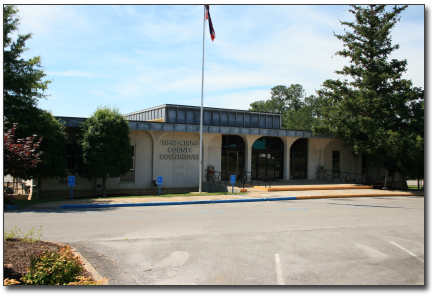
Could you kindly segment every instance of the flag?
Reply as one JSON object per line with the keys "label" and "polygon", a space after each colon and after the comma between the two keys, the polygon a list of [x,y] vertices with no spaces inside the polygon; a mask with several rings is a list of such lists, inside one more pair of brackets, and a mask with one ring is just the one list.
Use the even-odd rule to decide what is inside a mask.
{"label": "flag", "polygon": [[215,37],[216,37],[214,29],[212,23],[209,10],[209,5],[205,5],[206,13],[205,18],[209,20],[209,30],[212,41],[214,41]]}

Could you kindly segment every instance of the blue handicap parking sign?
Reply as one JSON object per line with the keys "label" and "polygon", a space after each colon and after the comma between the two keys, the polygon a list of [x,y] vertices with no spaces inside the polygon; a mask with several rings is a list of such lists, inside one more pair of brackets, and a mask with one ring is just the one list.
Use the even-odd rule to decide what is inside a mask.
{"label": "blue handicap parking sign", "polygon": [[157,185],[163,185],[163,176],[158,176],[157,179]]}
{"label": "blue handicap parking sign", "polygon": [[75,186],[75,176],[68,176],[68,186]]}
{"label": "blue handicap parking sign", "polygon": [[229,176],[231,177],[231,184],[235,184],[236,182],[236,176],[234,175]]}

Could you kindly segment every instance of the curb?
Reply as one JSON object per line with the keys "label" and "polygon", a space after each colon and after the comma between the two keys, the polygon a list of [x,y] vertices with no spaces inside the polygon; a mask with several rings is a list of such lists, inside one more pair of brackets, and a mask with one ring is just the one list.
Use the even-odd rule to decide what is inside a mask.
{"label": "curb", "polygon": [[117,207],[123,207],[146,206],[154,206],[177,205],[196,204],[229,203],[252,202],[272,201],[289,200],[296,200],[296,197],[282,197],[278,198],[255,198],[251,199],[219,200],[212,200],[190,201],[168,202],[135,203],[123,204],[100,204],[78,205],[63,205],[59,207],[59,209],[82,208],[94,208]]}
{"label": "curb", "polygon": [[[72,252],[80,259],[82,263],[84,268],[89,272],[90,272],[96,281],[99,281],[104,279],[88,261],[77,251],[77,249],[71,246],[67,245],[63,243],[47,241],[48,242],[54,243],[64,247],[64,246],[68,246],[70,247]],[[102,285],[109,285],[108,282],[108,280],[105,280]]]}
{"label": "curb", "polygon": [[58,208],[60,209],[83,208],[95,208],[118,207],[125,207],[148,206],[156,206],[177,205],[200,204],[232,203],[251,202],[275,201],[290,200],[318,199],[331,198],[359,197],[369,197],[392,196],[424,196],[424,193],[406,193],[402,194],[388,193],[384,193],[382,194],[361,194],[339,195],[329,195],[325,196],[321,195],[313,196],[282,197],[268,198],[238,199],[216,200],[183,201],[173,202],[159,202],[139,203],[117,204],[95,204],[73,205],[63,205]]}

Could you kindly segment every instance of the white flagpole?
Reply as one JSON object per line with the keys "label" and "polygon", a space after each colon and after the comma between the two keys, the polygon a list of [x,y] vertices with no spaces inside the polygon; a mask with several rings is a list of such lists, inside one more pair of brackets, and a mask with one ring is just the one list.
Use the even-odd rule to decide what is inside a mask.
{"label": "white flagpole", "polygon": [[202,159],[203,155],[203,141],[202,137],[203,129],[203,95],[204,75],[204,51],[205,31],[205,15],[206,9],[204,5],[204,9],[203,36],[203,46],[202,67],[202,82],[201,101],[200,122],[200,144],[199,165],[199,193],[203,192],[202,191],[202,183],[203,167],[203,163]]}

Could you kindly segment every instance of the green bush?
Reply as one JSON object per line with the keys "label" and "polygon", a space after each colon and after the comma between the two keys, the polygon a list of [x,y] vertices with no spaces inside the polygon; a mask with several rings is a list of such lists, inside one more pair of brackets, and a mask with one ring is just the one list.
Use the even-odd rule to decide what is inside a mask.
{"label": "green bush", "polygon": [[75,281],[79,274],[83,269],[81,260],[73,254],[69,246],[64,246],[66,247],[59,248],[59,252],[46,251],[30,258],[30,267],[27,274],[20,279],[25,285],[64,285]]}
{"label": "green bush", "polygon": [[39,228],[39,230],[35,231],[33,226],[25,235],[21,230],[21,229],[14,226],[9,232],[5,231],[4,234],[4,241],[20,238],[24,241],[28,243],[31,243],[39,241],[42,236],[41,231],[42,233],[42,224]]}

